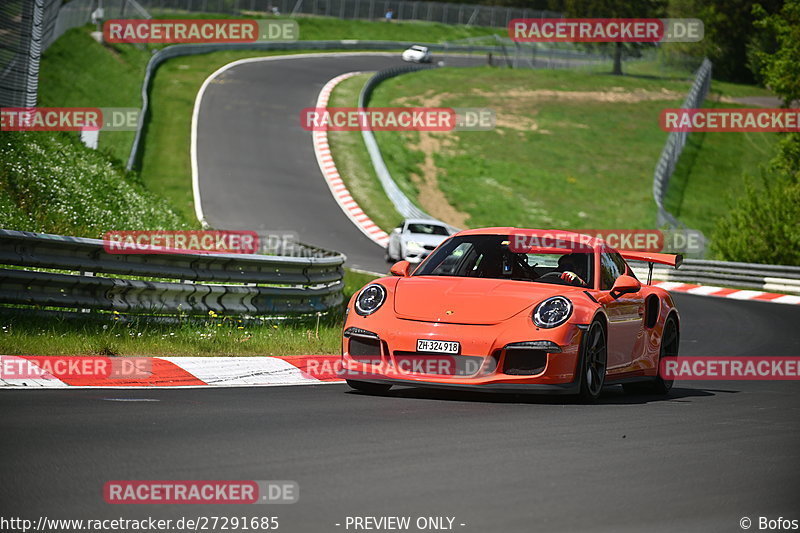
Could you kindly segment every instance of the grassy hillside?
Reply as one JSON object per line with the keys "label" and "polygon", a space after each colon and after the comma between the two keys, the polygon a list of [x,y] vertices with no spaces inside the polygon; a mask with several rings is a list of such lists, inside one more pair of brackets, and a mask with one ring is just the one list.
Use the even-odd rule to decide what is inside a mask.
{"label": "grassy hillside", "polygon": [[[151,55],[147,50],[128,45],[100,45],[90,36],[88,27],[71,29],[45,51],[41,61],[39,85],[39,107],[141,107],[140,91],[146,63]],[[118,161],[127,161],[135,132],[125,131],[121,132],[100,132],[99,147]]]}
{"label": "grassy hillside", "polygon": [[108,230],[177,229],[189,227],[183,218],[171,210],[161,198],[148,190],[120,166],[108,160],[105,155],[83,145],[76,136],[64,133],[20,132],[0,132],[0,228],[44,232],[76,236],[98,237]]}
{"label": "grassy hillside", "polygon": [[[205,78],[222,65],[240,58],[273,55],[287,52],[238,51],[234,52],[218,52],[190,57],[181,57],[163,64],[157,72],[151,93],[152,107],[143,144],[142,166],[139,172],[146,187],[162,197],[187,220],[194,219],[189,152],[191,113],[196,93]],[[39,106],[141,107],[141,85],[145,67],[154,47],[138,47],[131,45],[101,45],[90,36],[91,26],[70,30],[50,47],[42,58],[39,91]],[[417,22],[399,22],[393,23],[343,20],[319,17],[303,17],[298,19],[301,40],[404,40],[438,42],[489,34],[497,31],[484,28]],[[134,132],[100,132],[99,148],[114,159],[126,163],[134,136]],[[183,18],[231,18],[223,15],[179,13]],[[177,12],[164,11],[154,14],[161,18],[176,16]]]}
{"label": "grassy hillside", "polygon": [[[688,76],[659,77],[650,75],[618,77],[599,73],[558,70],[513,70],[484,68],[440,69],[409,74],[387,80],[376,89],[371,106],[411,106],[490,107],[497,113],[497,129],[486,132],[381,132],[376,135],[390,171],[406,193],[428,212],[458,226],[515,225],[535,227],[594,228],[649,228],[655,225],[655,207],[652,197],[652,173],[667,136],[657,125],[662,108],[679,107],[691,83]],[[757,174],[759,165],[768,160],[777,137],[771,134],[720,133],[694,136],[675,176],[675,187],[670,192],[670,202],[688,224],[709,233],[717,218],[725,209],[724,194],[739,191],[743,173]],[[721,99],[726,107],[736,106],[731,97],[767,93],[756,88],[720,84],[712,98]],[[367,214],[379,210],[367,205]]]}

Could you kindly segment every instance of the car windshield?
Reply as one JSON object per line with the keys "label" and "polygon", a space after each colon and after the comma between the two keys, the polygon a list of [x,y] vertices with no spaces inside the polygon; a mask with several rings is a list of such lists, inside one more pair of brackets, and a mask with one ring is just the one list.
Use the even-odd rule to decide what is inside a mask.
{"label": "car windshield", "polygon": [[[465,235],[452,238],[441,246],[414,272],[414,276],[445,276],[502,279],[591,287],[593,278],[594,253],[590,252],[559,249],[538,248],[530,253],[523,253],[512,251],[509,246],[510,238],[506,235]],[[562,276],[565,272],[574,273],[580,281],[572,280],[570,275]]]}
{"label": "car windshield", "polygon": [[427,49],[423,47],[419,46],[412,46],[411,49],[416,51],[425,52]]}
{"label": "car windshield", "polygon": [[448,236],[449,234],[446,228],[442,226],[434,224],[416,223],[410,223],[407,228],[410,233],[424,234],[431,235],[437,235]]}

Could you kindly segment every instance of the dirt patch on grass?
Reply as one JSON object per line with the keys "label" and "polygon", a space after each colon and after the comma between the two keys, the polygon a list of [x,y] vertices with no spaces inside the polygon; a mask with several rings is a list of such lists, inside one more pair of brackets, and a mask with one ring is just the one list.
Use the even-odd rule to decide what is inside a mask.
{"label": "dirt patch on grass", "polygon": [[450,93],[437,92],[432,89],[420,94],[409,96],[396,98],[392,101],[392,105],[403,106],[416,106],[439,107],[445,99],[457,96]]}
{"label": "dirt patch on grass", "polygon": [[[519,114],[512,114],[496,112],[495,123],[496,127],[501,128],[507,128],[522,132],[534,132],[542,134],[549,134],[553,132],[545,129],[540,129],[539,123],[532,117]],[[534,116],[538,111],[534,111]]]}
{"label": "dirt patch on grass", "polygon": [[472,89],[473,94],[497,100],[510,99],[523,104],[531,101],[542,100],[584,101],[614,103],[636,103],[646,101],[669,100],[681,99],[686,96],[679,92],[662,89],[657,91],[653,90],[637,89],[629,91],[619,87],[606,91],[566,91],[543,89],[528,90],[524,89],[511,89],[504,91],[485,91],[481,89]]}
{"label": "dirt patch on grass", "polygon": [[453,144],[452,140],[442,134],[436,134],[424,131],[419,133],[420,139],[418,145],[408,145],[412,149],[422,151],[424,160],[420,167],[422,175],[412,173],[410,177],[419,191],[418,200],[422,208],[432,216],[450,225],[461,228],[467,228],[466,222],[470,215],[460,211],[450,204],[438,183],[438,176],[439,170],[434,161],[434,155],[441,152]]}

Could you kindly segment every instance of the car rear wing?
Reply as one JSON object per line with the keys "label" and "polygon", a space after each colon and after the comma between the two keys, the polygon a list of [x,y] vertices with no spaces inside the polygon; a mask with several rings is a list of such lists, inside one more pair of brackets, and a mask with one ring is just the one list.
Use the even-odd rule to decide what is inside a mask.
{"label": "car rear wing", "polygon": [[682,263],[683,258],[682,254],[669,254],[645,252],[633,251],[619,251],[620,255],[626,260],[645,261],[643,262],[664,264],[672,266],[677,269]]}
{"label": "car rear wing", "polygon": [[626,260],[644,261],[648,263],[648,276],[647,285],[650,285],[652,281],[653,267],[655,263],[663,264],[672,266],[677,269],[681,266],[683,259],[682,254],[668,254],[647,252],[631,251],[619,251],[620,255]]}

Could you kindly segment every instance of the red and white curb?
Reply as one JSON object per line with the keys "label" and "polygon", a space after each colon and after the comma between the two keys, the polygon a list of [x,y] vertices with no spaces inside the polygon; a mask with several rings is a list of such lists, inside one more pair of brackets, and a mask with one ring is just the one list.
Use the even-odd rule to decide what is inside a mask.
{"label": "red and white curb", "polygon": [[[321,171],[336,201],[351,221],[369,238],[384,248],[388,245],[389,236],[368,217],[358,205],[349,192],[338,171],[332,157],[328,141],[327,131],[314,131],[312,134],[315,153]],[[323,108],[327,107],[331,93],[335,86],[347,79],[362,73],[360,72],[350,72],[336,77],[327,82],[319,94],[315,108]]]}
{"label": "red and white curb", "polygon": [[692,284],[676,282],[666,282],[653,283],[653,285],[664,289],[671,292],[681,292],[704,296],[722,297],[740,300],[749,300],[788,304],[800,304],[800,296],[766,292],[753,290],[744,290]]}
{"label": "red and white curb", "polygon": [[[316,385],[341,382],[338,372],[341,356],[316,355],[311,356],[261,357],[164,357],[130,358],[82,357],[0,356],[0,388],[60,388],[73,387],[89,388],[196,387],[226,387],[304,385]],[[117,361],[126,359],[146,359],[148,375],[127,378],[122,375],[114,377],[86,374],[81,374],[80,368],[69,368],[69,362],[78,364],[94,360]],[[32,365],[42,370],[33,373],[28,365]],[[26,368],[25,376],[21,376],[19,368]],[[48,372],[57,369],[57,375]]]}

